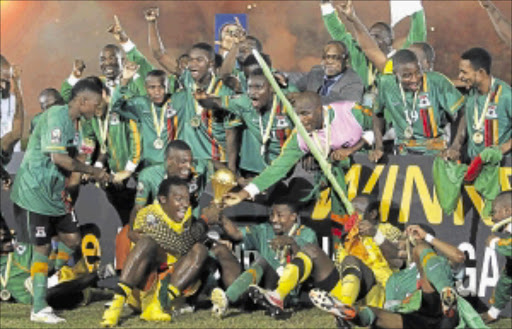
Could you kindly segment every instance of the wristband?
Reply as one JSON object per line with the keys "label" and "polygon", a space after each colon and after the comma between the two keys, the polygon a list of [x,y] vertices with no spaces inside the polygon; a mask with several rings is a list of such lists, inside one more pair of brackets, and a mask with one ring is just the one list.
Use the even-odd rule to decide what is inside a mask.
{"label": "wristband", "polygon": [[428,233],[427,233],[424,239],[424,240],[430,244],[432,244],[432,240],[433,241],[435,237]]}
{"label": "wristband", "polygon": [[95,162],[94,167],[98,168],[103,169],[104,165],[103,167],[103,163],[99,162]]}
{"label": "wristband", "polygon": [[375,233],[373,240],[374,238],[375,243],[379,246],[383,244],[386,238],[384,234],[379,230],[378,229],[376,235]]}

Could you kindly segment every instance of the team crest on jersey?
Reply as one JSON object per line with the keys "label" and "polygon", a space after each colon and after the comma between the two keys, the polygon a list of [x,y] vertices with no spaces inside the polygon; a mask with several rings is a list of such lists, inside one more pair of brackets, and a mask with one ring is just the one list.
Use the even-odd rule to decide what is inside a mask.
{"label": "team crest on jersey", "polygon": [[419,104],[420,108],[424,108],[432,106],[431,105],[428,95],[429,94],[423,93],[422,93],[418,96],[419,100]]}
{"label": "team crest on jersey", "polygon": [[26,245],[18,243],[19,242],[16,242],[15,247],[16,252],[17,252],[19,256],[20,254],[20,256],[24,254],[27,248]]}
{"label": "team crest on jersey", "polygon": [[177,111],[177,110],[172,107],[171,107],[170,103],[167,108],[166,113],[167,118],[170,118],[176,115]]}
{"label": "team crest on jersey", "polygon": [[57,129],[52,130],[51,135],[51,142],[54,143],[59,143],[61,142],[62,134],[60,129],[59,128],[55,128]]}
{"label": "team crest on jersey", "polygon": [[119,125],[120,121],[119,116],[119,114],[114,112],[111,115],[110,121],[110,125]]}
{"label": "team crest on jersey", "polygon": [[488,105],[487,117],[489,118],[493,118],[493,119],[498,117],[497,112],[497,105],[492,104],[494,105]]}
{"label": "team crest on jersey", "polygon": [[286,116],[276,116],[276,121],[277,119],[276,126],[276,127],[280,129],[289,127],[288,126],[288,123],[285,117]]}
{"label": "team crest on jersey", "polygon": [[44,226],[36,226],[35,229],[36,227],[35,237],[38,238],[43,238],[47,237],[46,231]]}

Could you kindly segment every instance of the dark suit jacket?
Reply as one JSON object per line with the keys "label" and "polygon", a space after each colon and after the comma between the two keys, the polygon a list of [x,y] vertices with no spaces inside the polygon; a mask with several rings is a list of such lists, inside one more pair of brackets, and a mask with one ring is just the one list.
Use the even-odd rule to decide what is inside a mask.
{"label": "dark suit jacket", "polygon": [[[343,100],[361,102],[364,90],[364,87],[361,79],[355,71],[351,68],[347,67],[342,76],[331,88],[329,94],[326,96],[321,96],[323,105]],[[312,91],[318,93],[323,84],[325,74],[322,66],[316,65],[308,73],[288,73],[289,82],[296,85],[300,91]]]}

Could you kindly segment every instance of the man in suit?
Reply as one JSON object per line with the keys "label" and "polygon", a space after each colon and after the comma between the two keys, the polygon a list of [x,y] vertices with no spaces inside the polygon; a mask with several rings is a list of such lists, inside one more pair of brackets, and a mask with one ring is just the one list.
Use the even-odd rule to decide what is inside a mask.
{"label": "man in suit", "polygon": [[323,105],[339,101],[352,101],[361,102],[364,88],[362,81],[355,71],[351,68],[347,67],[348,55],[345,44],[339,41],[332,40],[327,43],[323,50],[321,65],[316,65],[307,73],[293,73],[289,75],[290,82],[295,84],[300,91],[312,91],[317,93],[321,96]]}

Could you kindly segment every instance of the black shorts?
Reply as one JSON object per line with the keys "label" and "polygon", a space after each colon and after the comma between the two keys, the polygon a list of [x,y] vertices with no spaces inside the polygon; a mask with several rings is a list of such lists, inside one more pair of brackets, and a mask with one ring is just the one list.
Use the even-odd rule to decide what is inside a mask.
{"label": "black shorts", "polygon": [[21,242],[37,245],[43,245],[51,243],[51,238],[59,233],[78,233],[79,231],[78,222],[74,213],[70,213],[59,216],[50,216],[40,214],[26,210],[14,204],[14,217],[19,229],[17,233],[17,240]]}
{"label": "black shorts", "polygon": [[361,285],[360,286],[360,291],[357,300],[360,300],[366,297],[366,296],[370,291],[376,283],[376,279],[373,271],[358,258],[354,256],[348,255],[338,267],[341,279],[342,277],[348,274],[353,274],[359,277]]}
{"label": "black shorts", "polygon": [[443,317],[440,296],[436,291],[431,293],[427,293],[423,292],[422,296],[422,300],[421,304],[420,309],[411,313],[401,315],[403,322],[403,328],[412,329],[437,328],[441,328],[441,324]]}

